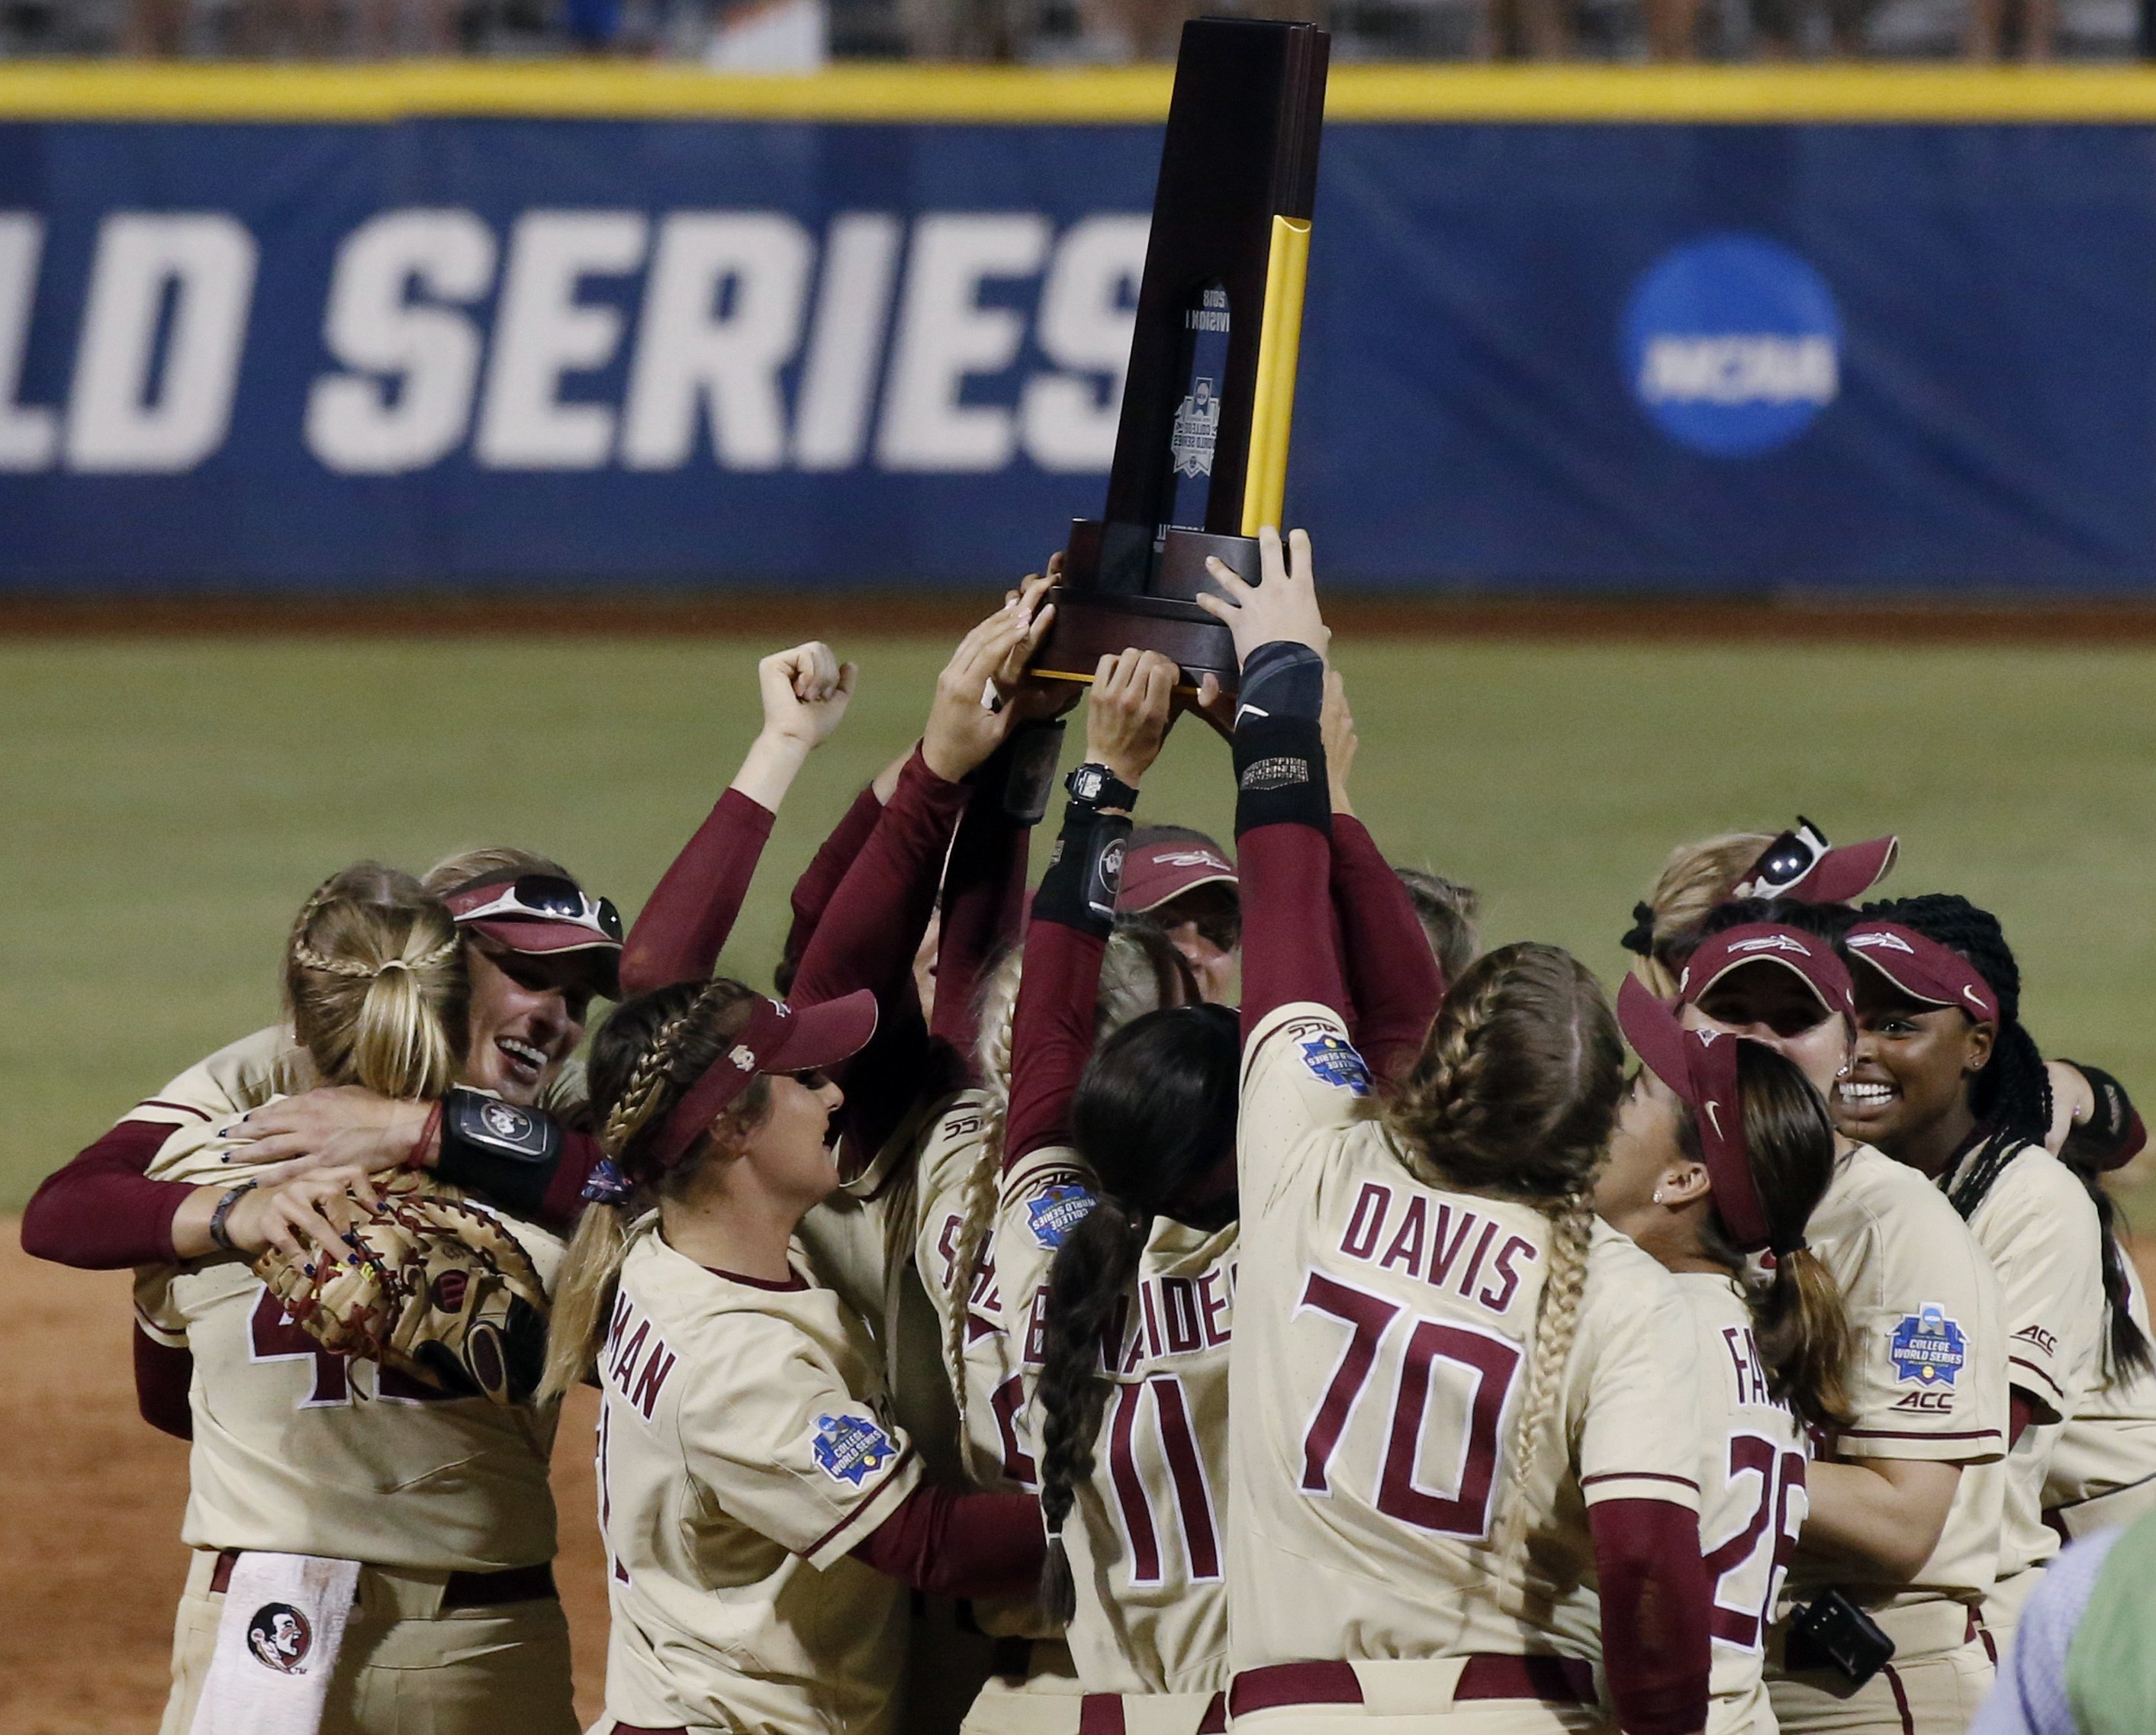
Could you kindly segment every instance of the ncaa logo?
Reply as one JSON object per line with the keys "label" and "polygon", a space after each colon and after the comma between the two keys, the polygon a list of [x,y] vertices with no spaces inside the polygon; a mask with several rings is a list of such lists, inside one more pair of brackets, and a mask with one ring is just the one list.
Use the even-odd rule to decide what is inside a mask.
{"label": "ncaa logo", "polygon": [[1740,458],[1769,453],[1794,439],[1838,394],[1842,330],[1831,294],[1816,270],[1789,249],[1758,236],[1726,233],[1688,244],[1665,255],[1637,284],[1624,317],[1621,359],[1635,397],[1662,431],[1683,447],[1711,457]]}

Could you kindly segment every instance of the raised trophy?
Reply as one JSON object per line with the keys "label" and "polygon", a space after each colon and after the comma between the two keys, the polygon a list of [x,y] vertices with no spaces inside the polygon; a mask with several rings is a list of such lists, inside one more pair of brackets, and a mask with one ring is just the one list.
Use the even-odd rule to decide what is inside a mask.
{"label": "raised trophy", "polygon": [[1214,556],[1251,584],[1260,582],[1258,529],[1281,523],[1329,49],[1328,33],[1308,23],[1205,18],[1187,23],[1182,36],[1104,516],[1074,521],[1058,586],[1050,593],[1058,615],[1033,665],[1037,674],[1090,681],[1101,655],[1139,646],[1173,656],[1191,687],[1209,672],[1232,691],[1238,670],[1229,633],[1194,601],[1212,585],[1204,562]]}

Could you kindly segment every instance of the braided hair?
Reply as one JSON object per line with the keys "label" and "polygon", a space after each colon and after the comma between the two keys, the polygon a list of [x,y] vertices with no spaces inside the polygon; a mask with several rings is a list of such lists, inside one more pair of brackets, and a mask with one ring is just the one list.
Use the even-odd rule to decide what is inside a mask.
{"label": "braided hair", "polygon": [[[627,1199],[592,1201],[583,1211],[558,1279],[539,1401],[556,1401],[590,1372],[613,1308],[615,1287],[634,1223],[664,1197],[679,1196],[714,1152],[714,1140],[701,1137],[676,1165],[663,1173],[638,1160],[675,1105],[741,1034],[761,997],[737,980],[718,978],[706,983],[677,983],[631,998],[618,1006],[594,1036],[588,1071],[603,1155],[637,1184]],[[768,1079],[758,1075],[727,1108],[727,1123],[747,1129],[759,1123],[769,1108]]]}
{"label": "braided hair", "polygon": [[1449,992],[1419,1056],[1383,1113],[1388,1135],[1404,1166],[1426,1184],[1489,1193],[1527,1202],[1548,1215],[1553,1229],[1550,1262],[1538,1306],[1528,1384],[1520,1414],[1510,1476],[1514,1494],[1506,1546],[1523,1524],[1533,1450],[1554,1414],[1584,1288],[1594,1215],[1591,1190],[1614,1124],[1624,1087],[1624,1050],[1615,1017],[1597,980],[1572,954],[1555,947],[1524,942],[1501,947],[1480,957]]}
{"label": "braided hair", "polygon": [[[960,1224],[953,1252],[944,1327],[944,1361],[956,1407],[959,1461],[968,1464],[969,1393],[965,1368],[968,1308],[991,1240],[999,1191],[1013,1066],[1014,1027],[1023,964],[1023,945],[1008,952],[980,985],[975,1059],[979,1084],[981,1136],[961,1189]],[[1120,918],[1104,949],[1095,1011],[1095,1034],[1104,1036],[1157,1008],[1188,1003],[1199,998],[1187,965],[1158,927],[1141,917]]]}
{"label": "braided hair", "polygon": [[[2025,1149],[2043,1146],[2051,1127],[2052,1103],[2049,1077],[2040,1049],[2018,1018],[2021,981],[2017,962],[1996,917],[1957,894],[1931,894],[1866,905],[1864,916],[1897,922],[1962,955],[1991,988],[1999,1004],[1999,1025],[1990,1060],[1968,1086],[1969,1108],[1979,1122],[1981,1138],[1974,1153],[1940,1183],[1964,1219],[1972,1217],[2002,1173]],[[2092,1168],[2068,1163],[2089,1194],[2099,1218],[2102,1276],[2109,1320],[2107,1347],[2111,1373],[2150,1366],[2150,1345],[2129,1314],[2128,1276],[2113,1231],[2117,1208]]]}
{"label": "braided hair", "polygon": [[1208,1230],[1224,1227],[1235,1214],[1233,1195],[1203,1209],[1183,1201],[1191,1188],[1233,1156],[1240,1044],[1237,1015],[1223,1006],[1199,1004],[1150,1011],[1107,1037],[1088,1065],[1072,1105],[1073,1142],[1096,1176],[1095,1202],[1058,1248],[1047,1276],[1042,1366],[1035,1393],[1041,1414],[1040,1505],[1050,1541],[1041,1582],[1041,1612],[1054,1625],[1066,1625],[1075,1610],[1075,1588],[1062,1533],[1075,1501],[1075,1488],[1094,1473],[1096,1445],[1145,1246],[1155,1217],[1167,1215]]}

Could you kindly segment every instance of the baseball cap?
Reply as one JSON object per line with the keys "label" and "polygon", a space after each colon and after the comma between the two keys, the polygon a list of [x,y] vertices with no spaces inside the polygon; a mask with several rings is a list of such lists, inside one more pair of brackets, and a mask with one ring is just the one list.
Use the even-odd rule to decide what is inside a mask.
{"label": "baseball cap", "polygon": [[1974,967],[1959,953],[1904,925],[1880,919],[1860,920],[1844,937],[1843,945],[1914,1000],[1939,1006],[1955,1005],[1975,1019],[1997,1021],[2001,1016],[1997,994]]}
{"label": "baseball cap", "polygon": [[863,989],[798,1010],[761,996],[739,1036],[675,1104],[650,1148],[650,1160],[661,1170],[673,1167],[710,1126],[713,1119],[760,1075],[797,1073],[832,1068],[865,1046],[875,1030],[878,1012],[875,991]]}
{"label": "baseball cap", "polygon": [[1678,1000],[1682,1004],[1696,1004],[1718,982],[1736,970],[1754,963],[1775,963],[1799,977],[1828,1012],[1855,1017],[1853,984],[1847,968],[1829,940],[1779,924],[1762,922],[1739,925],[1714,934],[1700,943],[1685,963],[1678,980]]}
{"label": "baseball cap", "polygon": [[1693,1110],[1703,1159],[1712,1182],[1716,1208],[1732,1245],[1740,1252],[1758,1252],[1770,1248],[1772,1237],[1749,1163],[1738,1070],[1738,1042],[1746,1039],[1714,1029],[1688,1030],[1637,978],[1627,974],[1620,988],[1617,1005],[1620,1027],[1643,1064]]}
{"label": "baseball cap", "polygon": [[1137,842],[1135,838],[1126,850],[1116,908],[1122,913],[1144,913],[1199,886],[1215,883],[1235,888],[1239,882],[1234,865],[1219,846],[1201,834],[1186,834]]}
{"label": "baseball cap", "polygon": [[1728,900],[1780,896],[1810,904],[1846,903],[1870,890],[1891,870],[1898,855],[1898,836],[1892,835],[1837,848],[1808,819],[1799,815],[1796,826],[1777,837],[1731,889]]}

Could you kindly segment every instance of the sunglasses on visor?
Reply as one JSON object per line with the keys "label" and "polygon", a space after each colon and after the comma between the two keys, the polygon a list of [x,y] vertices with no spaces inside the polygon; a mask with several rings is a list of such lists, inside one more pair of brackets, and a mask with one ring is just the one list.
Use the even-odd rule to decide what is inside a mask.
{"label": "sunglasses on visor", "polygon": [[[452,896],[451,904],[456,920],[461,923],[490,918],[514,917],[567,923],[585,929],[617,945],[624,942],[624,927],[617,909],[608,898],[592,899],[575,882],[557,875],[527,874],[495,887],[474,888]],[[467,899],[490,891],[491,897],[465,907]]]}
{"label": "sunglasses on visor", "polygon": [[1830,850],[1829,842],[1811,822],[1800,815],[1796,827],[1779,835],[1753,864],[1744,880],[1732,889],[1733,897],[1772,898],[1789,889],[1810,874]]}

